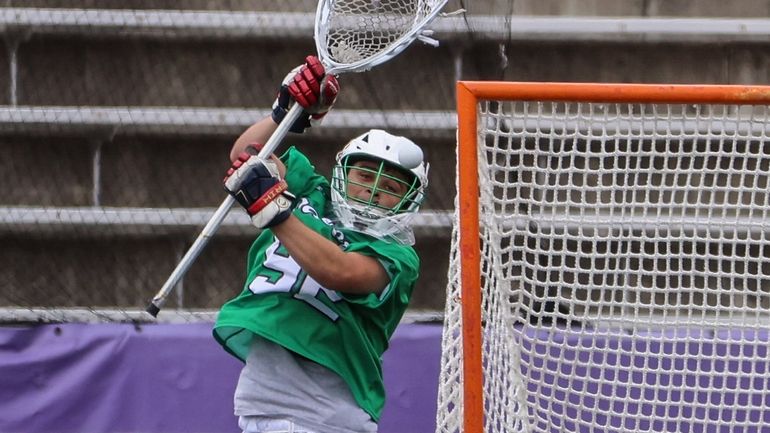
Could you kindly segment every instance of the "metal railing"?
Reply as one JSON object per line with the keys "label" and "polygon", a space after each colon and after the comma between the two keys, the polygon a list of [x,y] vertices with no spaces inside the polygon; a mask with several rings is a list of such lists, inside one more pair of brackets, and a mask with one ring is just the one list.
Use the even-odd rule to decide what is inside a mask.
{"label": "metal railing", "polygon": [[[47,34],[70,34],[100,36],[108,35],[172,38],[274,38],[278,35],[282,38],[313,38],[314,14],[306,12],[191,11],[169,10],[115,10],[93,9],[0,8],[0,33]],[[759,18],[600,17],[526,16],[454,15],[440,17],[429,26],[442,38],[465,38],[470,32],[481,39],[500,40],[531,40],[536,39],[561,40],[670,41],[767,41],[770,36],[770,19]]]}

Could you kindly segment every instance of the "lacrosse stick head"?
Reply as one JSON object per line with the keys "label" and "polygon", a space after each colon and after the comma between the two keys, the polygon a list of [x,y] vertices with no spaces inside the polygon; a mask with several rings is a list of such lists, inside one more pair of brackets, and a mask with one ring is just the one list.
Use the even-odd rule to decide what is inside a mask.
{"label": "lacrosse stick head", "polygon": [[315,39],[318,56],[329,72],[334,73],[364,71],[389,60],[397,55],[419,36],[423,30],[438,13],[448,0],[320,0],[316,14]]}

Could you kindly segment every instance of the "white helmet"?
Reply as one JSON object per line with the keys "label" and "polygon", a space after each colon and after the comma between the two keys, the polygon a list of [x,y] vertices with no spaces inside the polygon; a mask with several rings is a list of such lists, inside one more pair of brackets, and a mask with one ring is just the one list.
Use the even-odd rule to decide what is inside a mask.
{"label": "white helmet", "polygon": [[[412,217],[416,214],[425,197],[425,191],[427,187],[429,165],[423,161],[423,153],[419,146],[406,138],[392,135],[382,130],[373,129],[349,141],[337,155],[332,175],[332,185],[331,192],[334,211],[339,222],[344,227],[379,237],[391,237],[403,244],[412,245],[414,241],[414,236],[410,225]],[[351,165],[362,160],[380,162],[379,167],[370,169],[376,179],[387,177],[405,185],[407,189],[399,203],[391,209],[380,206],[371,199],[364,200],[348,195],[348,174]],[[407,181],[385,174],[385,168],[394,168],[405,175]],[[371,197],[380,192],[375,179]]]}

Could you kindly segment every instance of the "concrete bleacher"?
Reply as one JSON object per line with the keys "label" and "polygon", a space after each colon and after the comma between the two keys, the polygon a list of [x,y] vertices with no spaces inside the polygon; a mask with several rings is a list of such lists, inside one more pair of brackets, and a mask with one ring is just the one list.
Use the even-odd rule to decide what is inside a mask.
{"label": "concrete bleacher", "polygon": [[[21,268],[26,260],[56,264],[38,269],[5,268],[0,274],[10,293],[34,291],[68,275],[66,283],[88,293],[110,287],[98,302],[143,305],[157,290],[224,194],[219,183],[227,163],[227,149],[239,132],[268,111],[277,84],[289,68],[314,51],[312,36],[314,2],[221,1],[121,2],[121,9],[93,9],[102,2],[9,1],[0,11],[0,34],[8,47],[0,56],[0,82],[8,83],[0,92],[0,146],[8,157],[0,162],[4,179],[23,179],[27,169],[39,163],[38,176],[0,191],[0,232],[9,245],[0,252],[0,260]],[[418,249],[424,260],[423,276],[413,304],[414,309],[442,310],[451,230],[449,216],[454,205],[454,84],[457,79],[498,79],[524,81],[577,81],[766,84],[770,75],[770,57],[765,53],[770,40],[770,20],[761,5],[748,2],[730,12],[714,1],[688,2],[675,11],[664,2],[645,2],[646,8],[599,1],[578,12],[576,2],[516,2],[516,16],[508,15],[509,2],[492,1],[469,4],[467,19],[460,16],[440,17],[433,26],[442,46],[435,48],[417,42],[398,58],[367,73],[341,76],[344,94],[322,128],[286,140],[306,150],[321,171],[329,172],[334,151],[352,135],[370,128],[384,128],[411,136],[422,144],[431,163],[431,196],[418,223]],[[213,309],[239,289],[245,252],[253,233],[242,214],[234,212],[185,280],[184,306]],[[140,260],[153,262],[145,274],[131,281],[132,264]],[[0,300],[14,305],[35,297],[0,296]],[[55,301],[67,305],[93,301],[65,296]],[[446,10],[456,10],[460,2],[453,2]]]}

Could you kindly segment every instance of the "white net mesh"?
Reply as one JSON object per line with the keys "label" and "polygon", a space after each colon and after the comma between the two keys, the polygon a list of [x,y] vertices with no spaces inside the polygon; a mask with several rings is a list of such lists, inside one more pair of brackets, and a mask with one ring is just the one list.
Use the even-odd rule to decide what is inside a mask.
{"label": "white net mesh", "polygon": [[369,60],[384,53],[388,53],[413,40],[409,35],[418,30],[434,16],[446,2],[446,0],[337,0],[324,2],[325,8],[321,7],[324,18],[318,23],[321,40],[317,40],[320,56],[333,67],[337,65],[348,65]]}
{"label": "white net mesh", "polygon": [[454,235],[449,275],[437,432],[463,431],[462,368],[461,286],[459,275],[461,266],[481,266],[485,432],[606,432],[763,431],[770,422],[770,363],[767,349],[770,338],[770,144],[768,140],[768,106],[515,101],[482,101],[478,106],[481,263],[461,263],[457,228]]}

